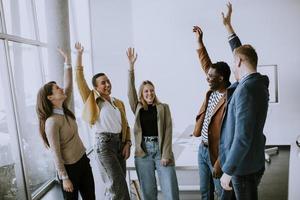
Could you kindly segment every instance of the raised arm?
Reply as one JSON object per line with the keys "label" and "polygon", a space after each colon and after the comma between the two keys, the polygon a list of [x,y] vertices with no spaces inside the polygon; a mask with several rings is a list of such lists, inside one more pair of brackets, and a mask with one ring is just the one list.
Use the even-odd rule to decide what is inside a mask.
{"label": "raised arm", "polygon": [[58,48],[58,51],[64,58],[64,92],[67,97],[66,101],[68,106],[69,103],[71,98],[73,86],[72,70],[71,59],[69,54],[61,49],[62,48]]}
{"label": "raised arm", "polygon": [[81,95],[83,101],[84,103],[87,99],[91,91],[89,88],[84,76],[82,61],[82,56],[84,49],[85,48],[81,45],[82,44],[78,42],[75,44],[75,48],[77,52],[76,63],[76,80],[80,95]]}
{"label": "raised arm", "polygon": [[203,40],[203,33],[200,27],[196,26],[193,27],[193,32],[195,33],[196,37],[199,47],[198,51],[197,49],[199,60],[201,65],[203,70],[204,70],[205,74],[207,74],[210,67],[212,63],[204,45]]}
{"label": "raised arm", "polygon": [[128,86],[128,94],[129,102],[132,112],[135,113],[138,102],[138,98],[135,86],[134,66],[134,65],[137,59],[137,54],[135,54],[135,52],[134,48],[130,48],[132,47],[128,48],[127,52],[126,52],[128,59],[130,67],[129,69]]}
{"label": "raised arm", "polygon": [[232,51],[238,47],[242,45],[240,40],[237,35],[236,35],[234,30],[232,26],[231,20],[232,12],[232,4],[229,2],[227,5],[228,10],[227,11],[226,16],[222,11],[222,18],[224,26],[228,33],[228,37],[230,46]]}

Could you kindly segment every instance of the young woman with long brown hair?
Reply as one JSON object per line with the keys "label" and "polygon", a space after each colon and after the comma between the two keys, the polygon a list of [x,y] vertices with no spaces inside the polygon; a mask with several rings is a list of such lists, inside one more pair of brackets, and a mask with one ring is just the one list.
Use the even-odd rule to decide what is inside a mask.
{"label": "young woman with long brown hair", "polygon": [[[64,57],[65,61],[64,86],[64,89],[60,88],[54,81],[49,82],[42,86],[38,92],[36,109],[39,121],[39,126],[40,134],[46,147],[51,150],[58,175],[62,188],[64,199],[71,200],[78,200],[78,193],[79,191],[83,200],[91,200],[95,199],[94,181],[89,159],[85,153],[86,149],[83,144],[79,136],[76,120],[74,113],[68,108],[72,92],[72,68],[70,62],[70,57],[63,51],[59,49],[60,54]],[[78,49],[78,43],[76,43],[75,48]]]}

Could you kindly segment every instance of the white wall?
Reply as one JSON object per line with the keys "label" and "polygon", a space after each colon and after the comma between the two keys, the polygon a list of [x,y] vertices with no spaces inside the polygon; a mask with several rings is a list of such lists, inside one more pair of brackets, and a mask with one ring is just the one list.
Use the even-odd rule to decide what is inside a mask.
{"label": "white wall", "polygon": [[[130,125],[133,126],[133,115],[129,109],[127,97],[127,74],[128,64],[125,52],[128,46],[134,45],[139,55],[136,65],[136,82],[137,86],[145,79],[152,80],[156,86],[156,92],[160,100],[169,104],[172,112],[175,132],[183,132],[185,128],[192,124],[202,102],[208,86],[203,73],[200,68],[196,52],[196,41],[192,32],[192,25],[199,25],[203,28],[205,44],[213,62],[223,60],[231,64],[232,56],[227,40],[227,35],[221,20],[221,12],[226,10],[226,1],[192,0],[187,1],[173,0],[133,0],[129,1],[119,0],[103,1],[91,0],[92,24],[94,59],[94,71],[107,73],[113,84],[113,95],[125,101],[127,109]],[[243,43],[250,43],[256,48],[259,55],[259,64],[277,64],[279,69],[279,103],[270,105],[269,113],[265,129],[268,144],[291,144],[300,132],[299,128],[300,120],[300,108],[298,104],[299,94],[295,90],[299,82],[300,46],[298,37],[300,33],[300,28],[297,22],[300,18],[300,2],[296,0],[266,0],[238,1],[233,2],[233,24]]]}

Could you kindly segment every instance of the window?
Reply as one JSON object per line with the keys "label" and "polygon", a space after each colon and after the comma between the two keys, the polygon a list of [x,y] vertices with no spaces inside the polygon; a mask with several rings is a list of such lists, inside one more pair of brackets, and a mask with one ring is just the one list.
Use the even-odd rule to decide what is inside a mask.
{"label": "window", "polygon": [[46,12],[45,1],[43,0],[35,0],[36,9],[37,19],[39,34],[41,43],[42,42],[47,42],[47,34],[46,17]]}
{"label": "window", "polygon": [[4,14],[6,25],[7,33],[13,35],[19,36],[30,39],[35,39],[34,29],[33,22],[33,10],[31,5],[31,0],[2,0],[4,9]]}
{"label": "window", "polygon": [[[15,168],[15,162],[14,157],[12,153],[11,145],[12,139],[8,125],[8,118],[7,113],[9,113],[7,103],[8,103],[6,98],[3,98],[6,96],[4,90],[5,90],[3,76],[0,76],[0,186],[1,184],[0,191],[0,197],[6,199],[15,199],[17,195],[17,186]],[[1,65],[0,73],[4,75],[4,66],[6,69],[3,46],[3,42],[4,41],[0,40],[0,67]]]}
{"label": "window", "polygon": [[[29,199],[30,197],[38,199],[42,193],[40,193],[44,188],[50,186],[56,175],[56,171],[50,150],[46,149],[39,134],[39,127],[36,112],[36,99],[38,90],[53,73],[55,69],[48,65],[48,52],[53,47],[47,47],[47,37],[46,0],[0,0],[0,31],[1,35],[0,44],[0,199]],[[73,0],[69,4],[70,7],[76,6],[76,11],[72,12],[74,17],[72,27],[77,31],[72,32],[72,50],[75,41],[81,41],[85,48],[84,62],[86,75],[89,82],[92,74],[91,59],[89,16],[88,2],[83,3],[77,0],[73,2]],[[80,136],[88,149],[92,147],[92,139],[88,125],[81,118],[82,101],[75,87],[74,92],[75,109]],[[79,28],[85,31],[78,31]]]}
{"label": "window", "polygon": [[[3,17],[1,11],[0,14],[0,33],[3,33],[2,21],[1,18]],[[1,7],[0,6],[0,8],[1,8]]]}
{"label": "window", "polygon": [[19,43],[9,42],[10,52],[15,89],[18,111],[18,115],[20,126],[23,152],[27,171],[29,189],[33,192],[43,184],[55,176],[55,168],[49,151],[44,146],[39,134],[38,126],[38,122],[35,110],[36,101],[36,97],[39,89],[43,83],[42,80],[42,73],[38,58],[38,47]]}
{"label": "window", "polygon": [[[93,75],[92,68],[91,45],[90,31],[89,10],[89,2],[87,1],[73,0],[69,2],[70,24],[71,46],[74,50],[74,45],[77,41],[81,42],[84,47],[83,61],[85,77],[88,84],[92,88],[91,80]],[[80,136],[84,143],[87,149],[91,148],[93,145],[93,141],[91,135],[91,131],[87,123],[83,121],[81,117],[82,113],[83,103],[81,98],[74,78],[74,101],[75,111],[77,119],[78,128]],[[76,55],[72,53],[72,59],[74,64],[76,61]]]}

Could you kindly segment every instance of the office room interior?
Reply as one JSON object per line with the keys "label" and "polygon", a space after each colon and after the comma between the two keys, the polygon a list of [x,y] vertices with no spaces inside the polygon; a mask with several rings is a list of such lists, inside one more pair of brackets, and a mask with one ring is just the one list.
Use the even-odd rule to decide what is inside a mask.
{"label": "office room interior", "polygon": [[[187,1],[175,0],[47,0],[0,0],[0,199],[7,200],[63,199],[51,152],[44,145],[39,133],[39,126],[36,111],[37,94],[40,87],[49,81],[56,81],[58,85],[63,86],[64,61],[57,51],[57,47],[70,51],[75,78],[75,42],[79,41],[84,47],[83,60],[84,72],[88,85],[92,88],[91,80],[94,74],[103,72],[109,77],[112,84],[112,96],[120,99],[124,102],[132,139],[134,142],[133,128],[135,117],[130,108],[127,92],[129,63],[126,53],[127,47],[134,47],[138,55],[135,65],[135,81],[137,89],[144,79],[154,82],[156,94],[160,101],[168,104],[172,115],[173,135],[173,144],[180,197],[187,200],[200,199],[198,165],[197,161],[198,149],[201,139],[192,135],[197,115],[209,87],[197,55],[197,40],[192,26],[200,26],[203,32],[203,40],[212,62],[224,61],[233,67],[234,59],[228,41],[228,34],[223,24],[221,13],[227,11],[227,1],[207,0],[191,0]],[[298,101],[299,93],[297,89],[299,84],[300,46],[299,34],[300,0],[260,0],[244,1],[232,0],[232,26],[243,44],[250,44],[256,49],[258,56],[258,71],[268,76],[270,81],[269,89],[270,95],[269,106],[264,131],[266,138],[266,154],[265,173],[258,188],[259,199],[285,200],[300,200],[299,186],[300,182],[300,148],[296,145],[297,137],[300,143],[300,107]],[[74,77],[72,107],[76,117],[79,133],[91,162],[95,182],[96,200],[104,199],[104,186],[101,179],[93,149],[95,140],[95,130],[82,119],[83,104]],[[136,198],[132,182],[137,179],[134,164],[134,144],[127,165],[127,180],[132,199]],[[158,198],[163,199],[159,186]],[[232,73],[230,79],[233,84],[235,80]]]}

